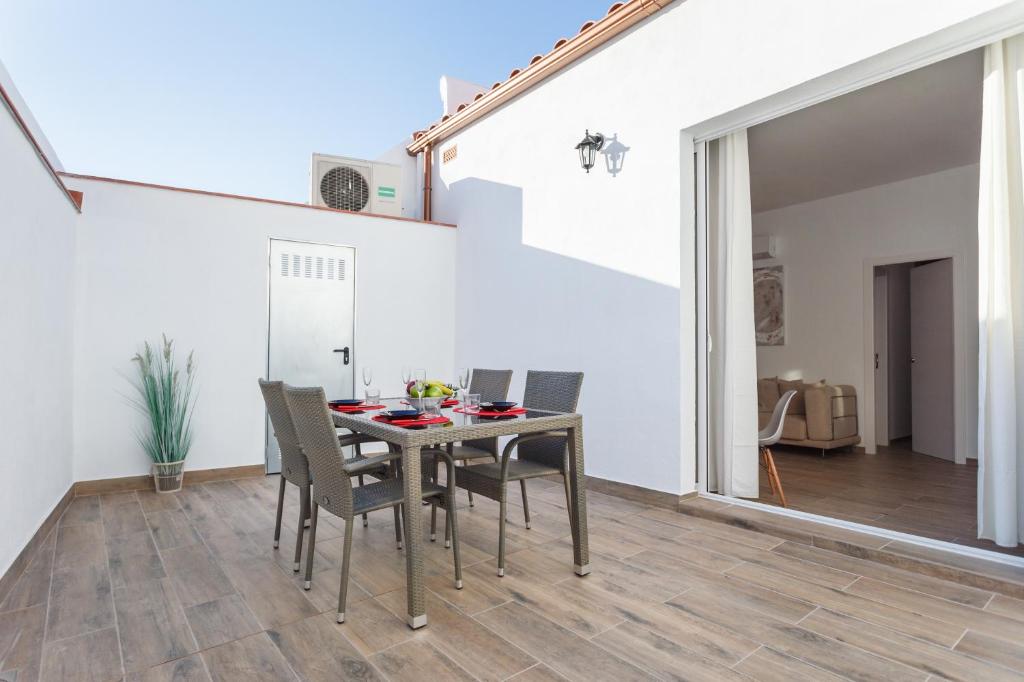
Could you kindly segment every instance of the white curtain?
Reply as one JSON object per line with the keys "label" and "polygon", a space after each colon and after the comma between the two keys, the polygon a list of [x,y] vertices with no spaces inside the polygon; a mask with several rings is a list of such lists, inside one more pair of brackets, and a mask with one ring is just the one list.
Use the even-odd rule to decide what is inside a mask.
{"label": "white curtain", "polygon": [[1024,326],[1024,197],[1022,140],[1024,136],[1024,35],[986,46],[984,60],[983,115],[980,167],[979,219],[979,320],[978,535],[1004,546],[1015,546],[1024,540]]}
{"label": "white curtain", "polygon": [[727,136],[709,144],[708,184],[709,250],[710,289],[709,322],[712,340],[710,375],[710,453],[708,469],[709,488],[727,496],[757,498],[759,491],[757,436],[756,359],[753,292],[752,230],[747,135],[745,130]]}

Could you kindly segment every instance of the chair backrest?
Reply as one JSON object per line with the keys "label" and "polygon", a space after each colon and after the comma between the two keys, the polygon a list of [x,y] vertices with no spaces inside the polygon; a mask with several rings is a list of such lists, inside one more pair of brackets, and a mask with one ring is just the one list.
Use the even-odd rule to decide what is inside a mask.
{"label": "chair backrest", "polygon": [[325,393],[321,387],[285,387],[284,391],[288,408],[299,442],[312,470],[314,481],[312,500],[329,511],[345,519],[350,519],[352,515],[352,486],[350,477],[343,468],[344,457],[329,410]]}
{"label": "chair backrest", "polygon": [[469,389],[469,393],[480,395],[483,402],[506,400],[513,372],[508,370],[479,369],[474,367]]}
{"label": "chair backrest", "polygon": [[[468,393],[479,394],[481,402],[500,401],[506,400],[513,372],[512,370],[475,369],[474,367]],[[463,445],[474,447],[490,452],[497,456],[499,447],[497,438],[466,440]]]}
{"label": "chair backrest", "polygon": [[[577,406],[583,379],[583,373],[577,372],[541,371],[529,370],[527,374],[523,403],[525,408],[563,412],[574,412]],[[567,438],[555,437],[536,440],[521,444],[517,449],[519,458],[558,468],[563,467],[567,451]]]}
{"label": "chair backrest", "polygon": [[790,403],[796,394],[796,390],[791,390],[784,393],[777,402],[773,410],[772,416],[765,428],[760,431],[758,435],[759,446],[762,447],[773,445],[781,439],[784,425],[784,415]]}
{"label": "chair backrest", "polygon": [[280,381],[267,381],[260,379],[259,384],[271,422],[281,455],[281,475],[291,483],[302,486],[309,486],[309,469],[306,456],[302,452],[286,402],[284,390],[286,385]]}

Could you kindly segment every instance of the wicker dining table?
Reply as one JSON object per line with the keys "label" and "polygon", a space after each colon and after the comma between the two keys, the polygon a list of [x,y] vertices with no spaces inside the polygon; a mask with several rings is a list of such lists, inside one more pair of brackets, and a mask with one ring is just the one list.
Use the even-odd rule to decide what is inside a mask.
{"label": "wicker dining table", "polygon": [[[424,589],[421,499],[421,450],[437,445],[479,439],[546,432],[557,432],[567,436],[569,451],[569,479],[572,507],[569,511],[572,530],[574,570],[577,575],[587,575],[590,571],[588,543],[582,420],[581,414],[531,410],[511,418],[491,419],[463,413],[455,408],[445,408],[441,413],[450,419],[450,424],[411,428],[400,427],[373,420],[380,410],[344,413],[331,410],[335,426],[378,439],[401,449],[404,473],[405,521],[408,533],[406,549],[407,601],[407,624],[414,629],[427,625]],[[408,408],[400,397],[380,401],[389,409]]]}

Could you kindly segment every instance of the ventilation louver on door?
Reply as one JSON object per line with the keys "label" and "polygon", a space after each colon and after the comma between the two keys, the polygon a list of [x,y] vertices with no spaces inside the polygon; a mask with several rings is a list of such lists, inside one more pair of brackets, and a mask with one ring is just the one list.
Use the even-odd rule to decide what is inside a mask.
{"label": "ventilation louver on door", "polygon": [[323,176],[320,183],[320,193],[325,205],[331,208],[354,211],[362,211],[366,206],[370,197],[368,180],[358,171],[348,166],[339,166],[329,169]]}
{"label": "ventilation louver on door", "polygon": [[[316,257],[315,261],[312,256],[302,256],[295,254],[280,254],[280,277],[287,277],[344,281],[346,273],[346,264],[344,260],[331,258]],[[315,262],[315,274],[313,268]]]}

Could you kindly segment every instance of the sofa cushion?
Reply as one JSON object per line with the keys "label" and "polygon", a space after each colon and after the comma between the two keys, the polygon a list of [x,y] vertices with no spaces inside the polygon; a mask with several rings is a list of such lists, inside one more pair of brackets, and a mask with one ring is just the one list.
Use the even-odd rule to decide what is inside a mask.
{"label": "sofa cushion", "polygon": [[791,380],[784,380],[780,379],[777,383],[779,394],[783,394],[791,390],[795,390],[796,394],[791,401],[787,411],[787,415],[802,415],[806,413],[804,394],[806,386],[801,379]]}
{"label": "sofa cushion", "polygon": [[778,381],[776,377],[770,377],[757,380],[757,387],[758,409],[762,412],[772,412],[780,397],[780,393]]}
{"label": "sofa cushion", "polygon": [[804,440],[808,438],[807,427],[807,423],[804,415],[799,415],[787,414],[784,421],[782,438],[786,440]]}

